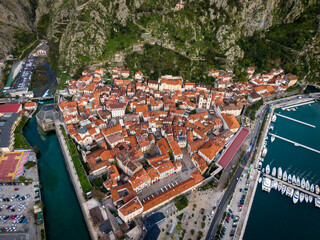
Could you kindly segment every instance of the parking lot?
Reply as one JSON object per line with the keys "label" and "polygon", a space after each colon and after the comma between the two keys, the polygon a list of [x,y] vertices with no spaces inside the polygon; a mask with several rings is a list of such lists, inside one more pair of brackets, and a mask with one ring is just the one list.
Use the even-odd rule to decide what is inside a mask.
{"label": "parking lot", "polygon": [[[40,192],[38,184],[30,184],[28,185],[20,183],[11,182],[9,183],[0,183],[0,233],[15,233],[13,232],[21,233],[28,232],[31,239],[36,239],[37,230],[37,226],[34,224],[35,220],[33,208],[35,204],[40,204]],[[0,235],[1,240],[4,235]]]}
{"label": "parking lot", "polygon": [[225,218],[222,221],[222,228],[220,234],[221,239],[233,239],[235,235],[240,219],[241,221],[243,207],[247,199],[248,186],[250,185],[250,180],[247,179],[247,171],[244,171],[244,172],[239,180],[232,199],[227,209]]}
{"label": "parking lot", "polygon": [[32,75],[35,63],[36,57],[30,56],[25,60],[24,60],[23,64],[19,73],[14,83],[13,84],[13,88],[28,88],[30,85]]}

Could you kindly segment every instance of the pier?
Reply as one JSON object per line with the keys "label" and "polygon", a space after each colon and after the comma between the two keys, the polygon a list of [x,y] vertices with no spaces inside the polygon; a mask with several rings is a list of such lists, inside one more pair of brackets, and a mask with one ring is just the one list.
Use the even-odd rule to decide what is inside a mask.
{"label": "pier", "polygon": [[300,121],[287,116],[282,115],[278,113],[275,113],[276,115],[290,120],[297,122],[301,124],[303,124],[307,126],[315,128],[317,126],[313,125]]}
{"label": "pier", "polygon": [[292,108],[301,106],[313,103],[316,101],[313,100],[311,101],[309,101],[300,103],[287,106],[282,108],[284,110],[289,109],[287,108]]}
{"label": "pier", "polygon": [[281,137],[275,134],[269,133],[269,135],[270,135],[283,140],[291,143],[295,145],[295,146],[299,146],[315,152],[320,154],[320,151],[304,145],[293,141],[285,138],[283,137]]}
{"label": "pier", "polygon": [[282,183],[283,184],[285,184],[288,188],[288,186],[293,188],[294,189],[300,190],[299,191],[309,195],[313,196],[315,199],[319,197],[319,195],[317,195],[317,194],[302,188],[298,186],[294,185],[282,180],[281,178],[281,180],[276,177],[274,177],[265,173],[261,173],[263,177],[264,176],[270,178],[271,180],[275,180]]}

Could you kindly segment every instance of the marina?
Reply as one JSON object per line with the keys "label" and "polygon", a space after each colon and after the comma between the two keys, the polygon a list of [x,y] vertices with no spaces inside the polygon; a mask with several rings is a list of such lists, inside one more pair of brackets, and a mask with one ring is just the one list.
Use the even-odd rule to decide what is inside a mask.
{"label": "marina", "polygon": [[313,103],[316,101],[313,100],[311,101],[309,101],[297,104],[289,105],[285,107],[282,107],[282,110],[286,110],[292,108],[301,106]]}
{"label": "marina", "polygon": [[[270,186],[276,186],[275,181],[278,182],[277,190],[267,193],[263,191],[261,186],[256,189],[247,224],[242,239],[249,240],[257,239],[257,233],[262,232],[265,234],[259,234],[259,239],[263,240],[276,239],[274,240],[297,239],[318,239],[320,232],[319,224],[320,220],[319,207],[320,207],[319,186],[315,185],[320,183],[320,175],[318,170],[320,167],[319,154],[320,144],[319,140],[320,130],[320,103],[311,101],[302,105],[294,111],[283,112],[279,108],[274,110],[275,113],[280,113],[294,119],[298,119],[304,122],[316,126],[304,128],[302,123],[297,125],[295,121],[289,121],[285,118],[279,117],[273,122],[275,134],[269,133],[270,137],[267,141],[268,153],[261,162],[260,154],[256,163],[256,167],[261,167],[259,183],[263,183],[264,178],[270,179]],[[277,229],[281,226],[282,231],[265,231],[266,224],[271,229]],[[274,166],[277,170],[276,177],[271,175]],[[267,175],[265,171],[268,164],[271,172]],[[289,174],[291,174],[291,184],[288,183]],[[309,191],[306,190],[307,180],[309,183]],[[284,141],[274,141],[272,139],[278,138]],[[283,197],[288,194],[292,197]],[[303,221],[296,221],[303,218]],[[266,129],[270,129],[267,124]],[[285,174],[286,181],[283,180]],[[287,191],[288,186],[291,190]]]}

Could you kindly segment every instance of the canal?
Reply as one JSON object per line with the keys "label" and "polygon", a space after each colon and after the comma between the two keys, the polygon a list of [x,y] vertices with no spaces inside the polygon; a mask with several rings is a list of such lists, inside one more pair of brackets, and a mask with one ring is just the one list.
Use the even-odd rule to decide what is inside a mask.
{"label": "canal", "polygon": [[54,132],[44,133],[37,124],[35,114],[22,130],[24,135],[32,147],[37,145],[41,154],[38,160],[42,199],[44,206],[44,213],[46,233],[47,239],[59,240],[70,239],[85,240],[90,238],[86,224],[71,181],[65,163],[63,155],[61,151],[57,137]]}

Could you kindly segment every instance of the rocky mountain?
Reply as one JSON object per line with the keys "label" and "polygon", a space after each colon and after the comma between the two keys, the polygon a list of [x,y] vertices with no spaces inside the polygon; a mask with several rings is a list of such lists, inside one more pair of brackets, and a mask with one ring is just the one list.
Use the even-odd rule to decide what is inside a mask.
{"label": "rocky mountain", "polygon": [[[281,37],[284,33],[288,39],[291,33],[286,27],[291,24],[293,28],[310,9],[312,19],[308,18],[308,26],[300,24],[303,31],[299,32],[299,36],[302,40],[298,50],[291,46],[282,46],[286,56],[279,55],[280,60],[276,62],[270,60],[270,67],[288,64],[287,55],[298,55],[296,62],[289,64],[302,64],[304,68],[293,70],[301,76],[311,75],[313,79],[320,72],[312,67],[319,63],[318,50],[319,43],[318,26],[319,3],[315,0],[185,0],[182,5],[177,5],[178,0],[45,0],[3,0],[0,4],[0,32],[1,36],[0,56],[8,53],[16,47],[15,43],[19,42],[17,35],[19,31],[36,34],[42,34],[51,42],[57,64],[62,69],[74,73],[81,67],[111,58],[115,52],[131,52],[134,46],[143,44],[147,42],[158,42],[162,47],[178,53],[194,62],[207,62],[207,67],[220,64],[226,67],[231,67],[244,60],[248,64],[255,64],[262,60],[250,58],[250,47],[254,47],[255,40],[263,41],[268,48],[271,41],[281,44],[277,39],[267,39],[268,32],[277,30]],[[285,30],[283,34],[275,28],[282,25]],[[261,69],[267,64],[261,64]]]}

